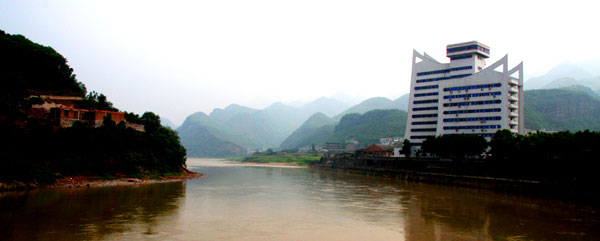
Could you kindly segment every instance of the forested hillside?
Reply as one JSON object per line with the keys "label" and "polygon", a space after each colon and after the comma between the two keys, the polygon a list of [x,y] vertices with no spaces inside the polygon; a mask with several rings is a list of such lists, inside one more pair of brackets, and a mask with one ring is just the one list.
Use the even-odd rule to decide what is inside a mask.
{"label": "forested hillside", "polygon": [[541,129],[557,131],[568,130],[573,131],[589,129],[590,130],[600,130],[600,100],[583,91],[564,89],[541,89],[539,90],[533,90],[525,91],[525,128],[530,129]]}
{"label": "forested hillside", "polygon": [[116,111],[105,95],[94,92],[88,93],[83,83],[77,81],[72,69],[65,58],[51,48],[35,43],[20,35],[10,35],[0,30],[0,80],[4,86],[0,90],[0,140],[0,155],[3,159],[0,163],[0,182],[23,181],[31,184],[52,182],[56,177],[76,175],[102,176],[106,177],[115,175],[140,176],[152,173],[161,173],[182,172],[185,165],[186,150],[181,145],[176,132],[160,125],[160,117],[152,112],[146,112],[142,116],[132,113],[123,113],[127,122],[144,125],[143,131],[134,130],[126,126],[124,122],[116,123],[109,117],[105,115],[102,126],[95,128],[87,122],[75,121],[72,127],[64,128],[47,113],[34,115],[31,106],[41,101],[39,97],[28,98],[32,95],[51,95],[84,97],[74,103],[74,108],[97,111],[101,110]]}

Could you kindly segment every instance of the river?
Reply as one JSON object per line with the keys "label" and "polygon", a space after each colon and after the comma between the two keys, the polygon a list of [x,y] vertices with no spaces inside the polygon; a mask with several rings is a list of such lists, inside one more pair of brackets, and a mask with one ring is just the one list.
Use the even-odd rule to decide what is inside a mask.
{"label": "river", "polygon": [[207,174],[206,178],[178,182],[120,187],[56,190],[45,189],[18,193],[0,193],[0,239],[5,240],[600,240],[600,208],[552,200],[464,188],[405,182],[377,177],[300,168],[246,166],[216,159],[188,159],[188,166],[191,170]]}

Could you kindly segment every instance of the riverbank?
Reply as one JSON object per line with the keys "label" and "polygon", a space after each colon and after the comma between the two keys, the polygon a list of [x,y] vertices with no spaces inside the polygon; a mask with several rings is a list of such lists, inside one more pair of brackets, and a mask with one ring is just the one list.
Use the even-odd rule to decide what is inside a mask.
{"label": "riverbank", "polygon": [[571,200],[577,200],[594,203],[600,201],[600,193],[596,193],[595,182],[584,182],[586,181],[531,176],[503,175],[502,164],[490,164],[483,162],[460,162],[448,160],[408,158],[374,157],[359,157],[341,156],[339,157],[324,157],[322,161],[310,166],[313,168],[337,172],[342,172],[397,179],[406,181],[428,183],[437,185],[456,186],[491,190],[509,193],[533,195]]}
{"label": "riverbank", "polygon": [[185,181],[185,180],[206,177],[205,174],[195,172],[185,169],[180,173],[161,176],[135,178],[129,177],[104,178],[96,176],[72,176],[60,178],[50,184],[25,183],[17,181],[9,183],[0,183],[0,191],[11,191],[31,189],[48,188],[52,189],[59,188],[85,188],[111,186],[124,186],[148,184]]}
{"label": "riverbank", "polygon": [[276,162],[265,163],[257,162],[242,162],[236,161],[240,166],[244,166],[263,167],[274,167],[293,168],[307,168],[310,166],[308,165],[302,165],[294,163]]}
{"label": "riverbank", "polygon": [[242,163],[246,163],[261,164],[275,166],[303,166],[308,167],[312,163],[318,162],[321,159],[322,155],[315,153],[297,153],[275,152],[266,152],[262,153],[255,153],[250,156],[242,158],[228,159],[232,161],[237,161]]}

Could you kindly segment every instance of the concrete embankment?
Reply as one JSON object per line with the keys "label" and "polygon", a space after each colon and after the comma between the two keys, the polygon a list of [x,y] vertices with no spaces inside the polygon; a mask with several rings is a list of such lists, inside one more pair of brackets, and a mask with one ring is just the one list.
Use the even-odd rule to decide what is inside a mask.
{"label": "concrete embankment", "polygon": [[326,170],[369,175],[373,175],[402,180],[428,183],[444,185],[451,185],[485,189],[489,189],[510,192],[522,193],[557,194],[561,192],[569,192],[565,187],[558,184],[534,179],[518,178],[498,175],[495,171],[495,167],[483,162],[457,162],[449,160],[405,158],[365,157],[330,157],[328,158],[323,158],[320,163],[316,163],[311,167]]}

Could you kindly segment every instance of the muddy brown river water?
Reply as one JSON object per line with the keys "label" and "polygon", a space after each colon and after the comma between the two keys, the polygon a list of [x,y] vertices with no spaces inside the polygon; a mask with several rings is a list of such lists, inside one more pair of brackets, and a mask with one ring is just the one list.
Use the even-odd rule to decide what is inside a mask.
{"label": "muddy brown river water", "polygon": [[596,207],[553,200],[464,188],[402,182],[397,180],[303,168],[250,166],[212,159],[188,159],[188,166],[191,170],[207,174],[209,177],[179,182],[120,187],[106,187],[75,189],[37,190],[25,193],[0,193],[0,240],[600,240],[600,210]]}

